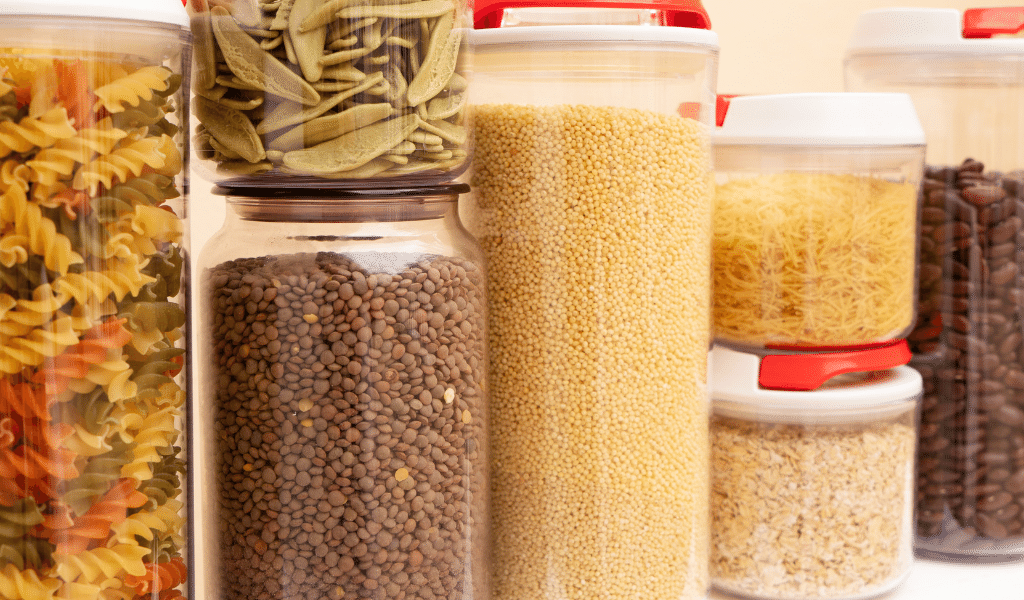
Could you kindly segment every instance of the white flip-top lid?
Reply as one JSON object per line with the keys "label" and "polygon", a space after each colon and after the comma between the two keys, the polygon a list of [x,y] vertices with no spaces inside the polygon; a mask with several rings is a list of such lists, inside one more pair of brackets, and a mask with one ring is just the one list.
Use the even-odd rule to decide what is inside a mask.
{"label": "white flip-top lid", "polygon": [[989,37],[996,34],[1017,32],[1024,23],[1024,7],[1001,7],[1000,8],[974,9],[964,12],[954,9],[910,8],[889,8],[866,11],[860,15],[847,46],[847,58],[875,54],[940,53],[966,55],[978,55],[1012,53],[1024,53],[1024,37]]}
{"label": "white flip-top lid", "polygon": [[909,410],[908,402],[916,402],[922,391],[922,378],[915,369],[903,365],[881,370],[857,371],[847,367],[815,389],[805,390],[769,389],[761,386],[762,356],[717,345],[712,350],[709,383],[715,413],[741,418],[784,421],[847,421],[862,417]]}
{"label": "white flip-top lid", "polygon": [[80,18],[103,18],[123,20],[130,20],[168,24],[188,28],[189,20],[182,0],[0,0],[0,17],[19,16],[39,16],[62,17],[72,20],[69,24],[73,26],[73,19]]}
{"label": "white flip-top lid", "polygon": [[797,93],[756,96],[738,96],[731,99],[721,127],[717,128],[713,138],[716,145],[754,144],[759,145],[866,146],[916,146],[925,144],[925,135],[909,95],[900,93]]}

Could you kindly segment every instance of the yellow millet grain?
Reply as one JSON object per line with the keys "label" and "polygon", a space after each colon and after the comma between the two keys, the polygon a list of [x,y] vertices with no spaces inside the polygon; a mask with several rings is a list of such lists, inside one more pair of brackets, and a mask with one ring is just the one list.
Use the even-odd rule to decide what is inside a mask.
{"label": "yellow millet grain", "polygon": [[708,584],[708,428],[706,370],[710,325],[711,183],[706,130],[696,121],[631,109],[578,106],[485,105],[476,107],[475,198],[464,214],[489,258],[494,554],[494,596],[503,600],[680,600],[705,597]]}

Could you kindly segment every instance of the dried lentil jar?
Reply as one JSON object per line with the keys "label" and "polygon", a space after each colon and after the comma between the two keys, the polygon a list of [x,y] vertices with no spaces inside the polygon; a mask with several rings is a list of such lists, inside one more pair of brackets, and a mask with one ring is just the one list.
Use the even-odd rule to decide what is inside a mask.
{"label": "dried lentil jar", "polygon": [[485,279],[479,247],[459,224],[455,199],[467,186],[452,186],[410,194],[396,192],[387,197],[247,197],[232,191],[226,227],[210,242],[202,258],[200,303],[205,316],[201,353],[209,371],[204,381],[201,487],[210,491],[202,533],[208,586],[202,597],[227,600],[490,597],[487,569],[488,531],[486,335]]}
{"label": "dried lentil jar", "polygon": [[711,32],[665,27],[536,27],[475,32],[474,83],[476,141],[473,200],[464,211],[488,258],[491,329],[493,491],[495,595],[504,600],[687,599],[707,596],[708,484],[708,437],[706,375],[710,314],[711,173],[708,152],[710,129],[710,108],[700,104],[714,83],[715,37]]}

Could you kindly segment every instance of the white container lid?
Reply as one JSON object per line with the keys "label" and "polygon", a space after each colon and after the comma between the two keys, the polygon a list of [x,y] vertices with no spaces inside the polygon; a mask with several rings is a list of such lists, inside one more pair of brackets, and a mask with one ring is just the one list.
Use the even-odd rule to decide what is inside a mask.
{"label": "white container lid", "polygon": [[739,96],[732,98],[722,126],[716,129],[713,142],[717,145],[773,145],[856,146],[913,146],[925,144],[925,135],[909,95],[898,93],[800,93],[756,96]]}
{"label": "white container lid", "polygon": [[831,378],[818,388],[807,391],[796,391],[762,388],[759,383],[762,358],[756,354],[743,352],[717,345],[711,351],[709,383],[714,411],[718,414],[752,420],[779,421],[805,421],[832,422],[853,421],[862,416],[872,417],[909,410],[907,403],[916,401],[922,391],[922,379],[918,371],[910,367],[902,366],[878,371],[850,372]]}
{"label": "white container lid", "polygon": [[693,28],[677,27],[629,25],[539,25],[523,27],[505,27],[493,29],[480,29],[469,32],[470,43],[477,48],[511,44],[535,44],[547,42],[592,43],[645,42],[682,43],[704,47],[715,52],[719,50],[718,35],[713,31]]}
{"label": "white container lid", "polygon": [[[1024,38],[1003,37],[999,38],[969,38],[964,35],[964,14],[955,9],[901,8],[889,8],[866,11],[860,15],[847,46],[847,58],[875,54],[939,53],[969,55],[1024,53]],[[990,10],[1015,10],[1003,8]]]}
{"label": "white container lid", "polygon": [[[141,21],[168,24],[185,28],[189,28],[189,18],[181,0],[0,0],[0,17],[31,16],[59,17],[73,20],[77,18],[100,18]],[[75,25],[72,20],[69,25]]]}

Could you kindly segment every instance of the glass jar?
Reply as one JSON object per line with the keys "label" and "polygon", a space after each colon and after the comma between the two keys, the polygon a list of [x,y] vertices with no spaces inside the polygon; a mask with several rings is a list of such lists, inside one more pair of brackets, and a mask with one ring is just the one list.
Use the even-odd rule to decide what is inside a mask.
{"label": "glass jar", "polygon": [[351,5],[320,0],[265,2],[254,0],[193,0],[189,5],[195,39],[194,115],[198,117],[193,142],[200,174],[211,181],[232,186],[347,188],[394,187],[435,184],[453,180],[467,168],[472,144],[471,127],[465,107],[468,87],[465,72],[465,31],[473,26],[467,0],[371,1]]}
{"label": "glass jar", "polygon": [[228,197],[225,227],[206,245],[200,260],[201,361],[209,367],[201,382],[199,486],[208,492],[202,500],[202,548],[207,574],[203,599],[489,598],[488,410],[485,273],[480,248],[458,221],[457,199],[467,185],[412,190],[346,194],[304,194],[291,190],[215,190]]}
{"label": "glass jar", "polygon": [[714,333],[716,340],[746,347],[861,347],[904,338],[914,323],[917,243],[917,195],[924,159],[924,135],[907,94],[810,93],[736,97],[730,101],[714,139],[716,187],[714,255]]}
{"label": "glass jar", "polygon": [[462,213],[487,254],[491,315],[492,437],[495,596],[507,600],[627,600],[641,595],[652,600],[703,599],[707,593],[708,484],[706,366],[710,342],[711,138],[718,37],[708,30],[656,26],[548,25],[473,31],[476,146],[472,178],[474,190]]}
{"label": "glass jar", "polygon": [[913,528],[916,416],[922,388],[920,374],[903,364],[911,357],[906,345],[862,351],[793,355],[752,354],[717,345],[712,353],[711,484],[711,575],[715,588],[740,597],[779,600],[833,600],[875,597],[893,590],[909,573],[913,559]]}
{"label": "glass jar", "polygon": [[6,1],[0,2],[0,194],[0,523],[0,595],[12,598],[182,598],[188,587],[185,480],[187,283],[182,270],[188,244],[186,217],[187,167],[181,130],[187,123],[188,19],[180,0],[67,2],[62,0]]}
{"label": "glass jar", "polygon": [[1024,9],[1003,8],[969,10],[907,9],[864,12],[848,46],[846,65],[847,88],[856,91],[896,91],[911,94],[928,140],[921,200],[919,302],[917,321],[909,339],[925,383],[919,459],[917,548],[926,555],[958,561],[1024,559],[1024,310],[1024,257],[1020,232],[1024,212],[1024,38],[996,36],[1024,29]]}

